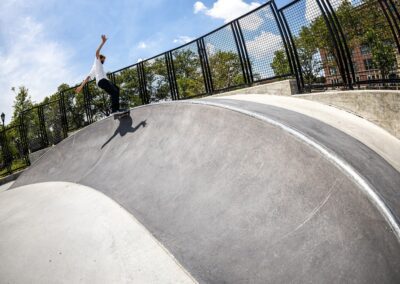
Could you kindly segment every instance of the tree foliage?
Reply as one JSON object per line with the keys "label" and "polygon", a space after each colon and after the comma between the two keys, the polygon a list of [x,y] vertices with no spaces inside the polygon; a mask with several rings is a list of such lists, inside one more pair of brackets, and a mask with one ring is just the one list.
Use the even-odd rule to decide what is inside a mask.
{"label": "tree foliage", "polygon": [[275,50],[273,61],[271,64],[271,68],[273,69],[275,76],[280,76],[290,74],[291,71],[288,59],[284,50],[277,50],[276,52]]}

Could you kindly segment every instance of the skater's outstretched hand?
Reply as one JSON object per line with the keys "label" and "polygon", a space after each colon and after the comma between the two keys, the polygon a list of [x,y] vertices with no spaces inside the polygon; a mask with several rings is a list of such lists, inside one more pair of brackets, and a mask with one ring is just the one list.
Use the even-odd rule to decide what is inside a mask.
{"label": "skater's outstretched hand", "polygon": [[106,35],[101,35],[101,37],[102,41],[100,45],[96,51],[96,58],[99,59],[100,53],[100,51],[104,44],[106,43],[107,39]]}

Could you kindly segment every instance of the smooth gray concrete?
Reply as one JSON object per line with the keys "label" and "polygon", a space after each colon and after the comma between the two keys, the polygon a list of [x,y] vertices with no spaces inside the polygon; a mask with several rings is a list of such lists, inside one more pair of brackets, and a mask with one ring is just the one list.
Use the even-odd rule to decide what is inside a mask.
{"label": "smooth gray concrete", "polygon": [[300,95],[301,98],[320,102],[340,108],[360,116],[372,122],[385,129],[390,133],[400,139],[400,91],[380,90],[356,90],[352,91],[346,91],[336,92],[332,91],[323,93]]}
{"label": "smooth gray concrete", "polygon": [[50,147],[37,151],[33,153],[30,153],[29,156],[30,163],[33,164],[43,156],[46,152],[50,150],[53,146],[50,146]]}
{"label": "smooth gray concrete", "polygon": [[344,160],[356,170],[359,174],[365,178],[370,185],[374,188],[390,209],[399,223],[400,217],[400,173],[381,157],[369,148],[357,140],[333,127],[323,123],[311,117],[277,107],[264,105],[259,103],[239,101],[226,99],[207,100],[212,103],[218,103],[227,106],[235,107],[265,116],[295,129],[305,135],[316,141],[336,154]]}
{"label": "smooth gray concrete", "polygon": [[15,181],[11,181],[11,182],[6,183],[2,185],[0,185],[0,193],[7,190],[11,187],[14,182]]}
{"label": "smooth gray concrete", "polygon": [[[380,213],[355,183],[348,176],[312,147],[282,129],[246,115],[218,107],[181,103],[148,106],[131,110],[131,119],[118,121],[107,119],[90,126],[64,141],[50,151],[18,179],[14,186],[44,181],[68,181],[90,186],[108,195],[129,211],[156,237],[200,283],[297,283],[364,282],[391,283],[400,281],[400,245],[395,235]],[[346,135],[327,131],[332,144],[341,144],[355,151],[360,148],[365,151],[365,157],[360,161],[379,159],[353,140],[346,140]],[[307,121],[296,113],[287,112],[288,119],[305,122],[304,127],[316,135],[328,127],[315,120]],[[397,184],[397,177],[382,171],[382,180],[371,178],[375,183],[381,181],[383,186]]]}
{"label": "smooth gray concrete", "polygon": [[7,184],[14,181],[22,174],[24,170],[22,170],[17,172],[16,172],[9,175],[0,179],[0,186]]}
{"label": "smooth gray concrete", "polygon": [[262,104],[269,105],[303,114],[316,119],[341,131],[356,139],[384,158],[387,162],[400,172],[400,140],[382,128],[371,122],[347,111],[315,101],[305,100],[296,96],[287,96],[257,95],[254,94],[250,95],[238,95],[222,97],[225,99],[230,99],[253,102]]}
{"label": "smooth gray concrete", "polygon": [[231,95],[244,94],[256,94],[271,95],[286,96],[290,96],[298,93],[297,85],[296,80],[292,79],[277,81],[266,84],[262,84],[227,92],[226,92],[212,96],[214,97],[227,96]]}
{"label": "smooth gray concrete", "polygon": [[0,283],[172,283],[195,283],[192,279],[166,250],[152,237],[150,233],[127,212],[106,196],[90,188],[76,184],[60,182],[51,182],[24,186],[0,194]]}

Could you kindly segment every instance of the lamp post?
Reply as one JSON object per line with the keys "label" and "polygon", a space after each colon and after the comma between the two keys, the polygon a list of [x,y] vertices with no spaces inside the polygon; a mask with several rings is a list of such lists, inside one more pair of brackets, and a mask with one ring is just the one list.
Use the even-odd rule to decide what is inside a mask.
{"label": "lamp post", "polygon": [[4,125],[5,121],[5,115],[2,111],[1,118],[3,126],[3,130],[5,127],[5,123]]}

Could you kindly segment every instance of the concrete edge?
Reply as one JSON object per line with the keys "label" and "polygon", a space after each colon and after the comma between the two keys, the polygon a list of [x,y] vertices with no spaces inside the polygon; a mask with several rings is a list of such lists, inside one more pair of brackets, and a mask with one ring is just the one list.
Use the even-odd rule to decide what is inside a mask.
{"label": "concrete edge", "polygon": [[[279,96],[243,95],[223,97],[226,99],[252,102],[281,108],[296,112],[318,120],[335,128],[351,136],[365,145],[374,151],[387,161],[387,162],[400,173],[400,155],[398,150],[388,150],[389,148],[400,149],[400,140],[383,128],[366,119],[355,114],[339,108],[316,101],[306,100],[301,97],[284,97]],[[376,140],[378,136],[386,140],[385,144],[381,144],[383,140]],[[373,135],[365,135],[365,129]],[[348,124],[351,115],[352,119],[351,124]],[[359,131],[360,127],[364,127],[363,131]],[[390,148],[386,143],[390,142]],[[337,117],[337,119],[332,119],[332,117]],[[288,100],[287,102],[282,100]],[[297,101],[297,103],[292,103]]]}
{"label": "concrete edge", "polygon": [[262,115],[249,111],[234,107],[228,106],[223,104],[201,101],[192,101],[187,103],[212,106],[226,109],[247,115],[254,118],[265,122],[280,128],[312,147],[322,154],[324,157],[335,165],[350,178],[356,183],[381,214],[390,226],[398,241],[400,242],[400,225],[395,217],[389,208],[373,187],[350,165],[336,154],[313,139],[286,125]]}
{"label": "concrete edge", "polygon": [[376,89],[363,89],[361,90],[356,89],[352,90],[328,90],[324,92],[317,92],[309,93],[297,94],[293,95],[296,97],[311,96],[325,94],[337,94],[338,92],[343,93],[355,93],[353,92],[362,93],[372,93],[370,92],[379,93],[387,93],[400,94],[400,90],[388,90],[380,89],[382,90]]}
{"label": "concrete edge", "polygon": [[21,170],[5,177],[0,179],[0,186],[1,186],[8,183],[12,181],[14,181],[26,170],[24,169],[22,170]]}
{"label": "concrete edge", "polygon": [[[71,182],[63,182],[59,181],[59,183],[70,184],[75,184],[79,186],[83,187],[91,191],[95,194],[102,196],[106,200],[123,210],[128,217],[135,223],[145,231],[149,234],[148,235],[166,254],[188,277],[190,279],[195,283],[199,283],[186,269],[175,257],[151,232],[131,213],[127,210],[120,204],[102,192],[91,187],[79,183]],[[14,188],[15,189],[19,189],[17,188],[24,187],[34,185],[40,185],[44,182],[33,183],[34,184],[25,185]],[[56,180],[51,183],[58,183]]]}

